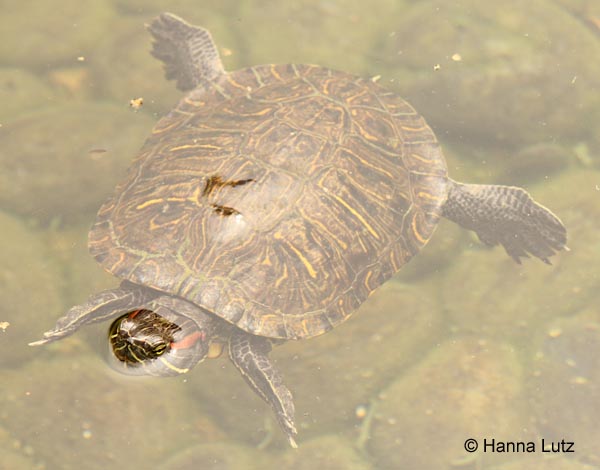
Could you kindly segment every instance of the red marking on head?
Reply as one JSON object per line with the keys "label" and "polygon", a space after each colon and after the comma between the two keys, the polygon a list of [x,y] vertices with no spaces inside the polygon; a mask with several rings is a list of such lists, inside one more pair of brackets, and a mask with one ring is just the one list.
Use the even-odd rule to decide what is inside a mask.
{"label": "red marking on head", "polygon": [[171,342],[170,347],[173,349],[184,349],[192,347],[197,341],[203,341],[205,338],[205,333],[201,331],[197,331],[185,336],[182,340],[175,342]]}
{"label": "red marking on head", "polygon": [[133,311],[129,313],[128,318],[131,319],[135,318],[139,313],[143,311],[143,309],[139,309],[134,311]]}

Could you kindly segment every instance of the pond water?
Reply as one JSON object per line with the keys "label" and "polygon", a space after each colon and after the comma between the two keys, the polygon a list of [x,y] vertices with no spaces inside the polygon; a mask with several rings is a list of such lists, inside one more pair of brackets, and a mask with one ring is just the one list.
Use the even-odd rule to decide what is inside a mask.
{"label": "pond water", "polygon": [[[589,469],[600,468],[598,400],[600,395],[600,61],[600,4],[594,0],[495,0],[274,1],[270,0],[102,0],[34,0],[9,7],[4,1],[0,23],[0,331],[0,469],[266,469]],[[183,94],[164,76],[161,63],[150,55],[151,38],[144,26],[165,10],[211,31],[226,70],[271,63],[317,64],[357,75],[405,98],[426,118],[442,145],[451,178],[464,182],[521,186],[562,220],[568,231],[568,248],[551,257],[551,266],[531,257],[517,265],[500,246],[486,247],[473,234],[442,218],[428,245],[363,304],[352,317],[323,336],[279,345],[270,355],[295,397],[298,450],[290,448],[269,407],[250,388],[224,354],[174,378],[127,377],[107,365],[109,321],[83,328],[64,340],[34,348],[27,344],[40,339],[71,306],[84,302],[90,294],[118,286],[119,280],[104,271],[87,252],[87,235],[99,208],[120,180],[157,121],[175,106]]]}

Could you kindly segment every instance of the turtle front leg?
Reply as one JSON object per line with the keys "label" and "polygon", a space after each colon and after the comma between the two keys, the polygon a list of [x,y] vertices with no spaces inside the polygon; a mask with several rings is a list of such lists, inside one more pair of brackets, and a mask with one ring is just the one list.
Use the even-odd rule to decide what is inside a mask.
{"label": "turtle front leg", "polygon": [[269,359],[268,354],[272,348],[271,339],[259,337],[238,330],[231,334],[229,342],[229,352],[230,358],[245,380],[258,395],[269,404],[275,413],[278,421],[286,435],[291,446],[295,448],[297,447],[294,437],[297,433],[294,421],[294,406],[292,394],[284,384],[281,376]]}
{"label": "turtle front leg", "polygon": [[442,215],[467,229],[475,231],[482,242],[490,247],[500,243],[513,259],[520,264],[520,258],[532,255],[550,265],[549,257],[559,250],[566,249],[566,230],[560,219],[548,209],[534,201],[524,189],[516,187],[493,185],[463,184],[448,180],[448,198],[442,209]]}
{"label": "turtle front leg", "polygon": [[34,347],[59,340],[72,334],[82,326],[103,321],[119,314],[138,307],[159,294],[126,281],[117,288],[103,291],[91,295],[85,303],[73,307],[67,311],[65,315],[59,318],[54,328],[44,333],[43,339],[28,344]]}

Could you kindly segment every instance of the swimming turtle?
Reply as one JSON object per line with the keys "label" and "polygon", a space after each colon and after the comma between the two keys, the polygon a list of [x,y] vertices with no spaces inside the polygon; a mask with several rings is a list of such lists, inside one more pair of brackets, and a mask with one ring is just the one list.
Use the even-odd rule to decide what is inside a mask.
{"label": "swimming turtle", "polygon": [[310,338],[324,333],[346,320],[376,288],[390,278],[428,242],[441,216],[475,232],[486,246],[502,245],[515,262],[531,254],[549,264],[549,257],[566,246],[566,229],[558,218],[518,187],[458,183],[448,177],[446,164],[436,137],[420,115],[398,95],[369,80],[314,65],[262,65],[226,73],[209,31],[164,12],[147,27],[154,38],[152,54],[164,62],[167,78],[176,80],[178,88],[187,93],[175,108],[158,122],[115,193],[100,209],[89,235],[89,250],[98,263],[122,281],[119,287],[92,295],[84,304],[72,307],[36,345],[67,337],[85,324],[116,318],[108,334],[114,353],[126,372],[159,375],[182,374],[226,345],[231,360],[254,391],[270,405],[292,446],[296,432],[292,395],[268,356],[273,345],[286,340]]}

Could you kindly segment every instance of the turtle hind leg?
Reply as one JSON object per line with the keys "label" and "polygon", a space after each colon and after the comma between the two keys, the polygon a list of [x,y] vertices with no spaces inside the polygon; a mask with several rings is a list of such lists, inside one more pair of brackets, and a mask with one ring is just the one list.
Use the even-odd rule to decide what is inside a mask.
{"label": "turtle hind leg", "polygon": [[152,55],[164,63],[166,79],[176,79],[178,90],[187,91],[192,90],[201,83],[213,81],[217,79],[225,73],[218,51],[209,32],[203,28],[191,25],[175,15],[168,13],[162,13],[149,24],[147,28],[154,38]]}
{"label": "turtle hind leg", "polygon": [[229,352],[230,358],[245,380],[256,393],[271,406],[281,427],[287,436],[289,444],[293,447],[297,447],[294,437],[297,433],[294,421],[294,415],[295,411],[292,394],[284,384],[281,376],[269,359],[268,354],[271,350],[271,339],[255,336],[240,330],[233,332],[229,340]]}
{"label": "turtle hind leg", "polygon": [[128,282],[124,281],[119,288],[102,291],[91,295],[85,303],[73,307],[67,311],[65,315],[59,318],[54,328],[44,333],[43,339],[28,344],[31,346],[37,346],[59,340],[72,334],[82,326],[112,318],[120,313],[137,308],[158,294],[152,291]]}
{"label": "turtle hind leg", "polygon": [[519,264],[522,257],[535,256],[550,265],[549,258],[557,252],[566,248],[566,229],[560,220],[548,209],[534,201],[524,189],[510,186],[492,185],[460,184],[450,180],[447,200],[442,209],[442,215],[467,229],[475,231],[482,242],[489,246],[501,244],[509,255]]}

